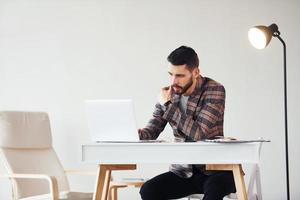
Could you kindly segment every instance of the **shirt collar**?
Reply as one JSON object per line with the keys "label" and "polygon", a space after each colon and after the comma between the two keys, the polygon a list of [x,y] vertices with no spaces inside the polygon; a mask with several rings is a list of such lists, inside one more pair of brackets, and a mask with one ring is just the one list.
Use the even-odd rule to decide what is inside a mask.
{"label": "shirt collar", "polygon": [[190,96],[194,97],[195,96],[199,94],[199,92],[201,89],[203,85],[204,81],[205,78],[200,75],[199,76],[197,79],[197,81],[196,86],[194,90],[191,94]]}

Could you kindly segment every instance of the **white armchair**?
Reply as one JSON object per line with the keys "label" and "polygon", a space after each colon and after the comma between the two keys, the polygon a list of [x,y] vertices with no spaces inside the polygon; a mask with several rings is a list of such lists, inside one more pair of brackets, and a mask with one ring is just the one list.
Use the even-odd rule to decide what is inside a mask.
{"label": "white armchair", "polygon": [[[52,146],[52,141],[50,124],[48,114],[43,112],[30,112],[4,111],[0,113],[0,158],[6,169],[7,174],[1,174],[0,177],[10,178],[12,184],[13,198],[15,200],[91,200],[93,197],[93,193],[75,192],[71,192],[69,186],[66,174]],[[120,183],[119,185],[115,183],[115,188],[120,187],[126,187],[126,184]],[[74,173],[83,173],[76,171],[71,171]],[[91,175],[91,173],[86,173],[87,175]]]}

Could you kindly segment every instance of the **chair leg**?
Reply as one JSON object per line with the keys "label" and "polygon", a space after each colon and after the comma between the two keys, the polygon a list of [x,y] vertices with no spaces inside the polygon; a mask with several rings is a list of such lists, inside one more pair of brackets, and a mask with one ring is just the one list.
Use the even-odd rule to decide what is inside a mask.
{"label": "chair leg", "polygon": [[117,188],[113,188],[112,193],[113,197],[112,195],[112,200],[117,200],[118,196],[117,195]]}
{"label": "chair leg", "polygon": [[117,189],[115,187],[111,187],[109,190],[109,200],[117,200]]}
{"label": "chair leg", "polygon": [[125,185],[112,185],[114,186],[110,186],[109,191],[109,200],[117,200],[118,198],[117,191],[118,193],[118,188],[124,188],[128,186]]}
{"label": "chair leg", "polygon": [[114,189],[110,188],[109,187],[108,200],[112,200],[112,190]]}

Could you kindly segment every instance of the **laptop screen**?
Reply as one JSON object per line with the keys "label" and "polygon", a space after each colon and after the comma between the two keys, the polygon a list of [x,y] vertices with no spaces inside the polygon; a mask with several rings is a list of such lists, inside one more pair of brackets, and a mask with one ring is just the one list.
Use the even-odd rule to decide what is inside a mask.
{"label": "laptop screen", "polygon": [[86,108],[87,120],[90,134],[92,141],[96,142],[115,141],[138,141],[139,139],[135,118],[134,109],[132,100],[128,99],[123,99],[119,100],[86,100]]}

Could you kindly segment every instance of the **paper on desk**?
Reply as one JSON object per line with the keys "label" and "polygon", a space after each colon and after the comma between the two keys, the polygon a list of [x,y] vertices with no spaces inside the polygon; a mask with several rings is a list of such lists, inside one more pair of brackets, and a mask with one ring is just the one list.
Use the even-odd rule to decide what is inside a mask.
{"label": "paper on desk", "polygon": [[215,139],[206,139],[201,141],[207,142],[222,143],[244,143],[259,142],[270,142],[270,140],[260,139],[252,139],[248,140],[250,139],[245,140],[230,138],[219,138]]}

